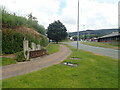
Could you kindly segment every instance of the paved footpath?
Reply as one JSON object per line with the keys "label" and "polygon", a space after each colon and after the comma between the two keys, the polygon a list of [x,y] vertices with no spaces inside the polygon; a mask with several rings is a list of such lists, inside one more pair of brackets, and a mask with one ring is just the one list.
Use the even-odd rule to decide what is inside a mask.
{"label": "paved footpath", "polygon": [[29,73],[33,71],[39,70],[45,67],[51,66],[51,65],[60,63],[61,61],[65,59],[71,54],[71,50],[67,47],[63,46],[65,45],[60,45],[60,50],[58,52],[47,56],[36,58],[33,60],[27,62],[15,64],[4,66],[3,66],[1,70],[2,70],[2,79],[9,78],[9,77],[13,77],[15,76],[24,74]]}

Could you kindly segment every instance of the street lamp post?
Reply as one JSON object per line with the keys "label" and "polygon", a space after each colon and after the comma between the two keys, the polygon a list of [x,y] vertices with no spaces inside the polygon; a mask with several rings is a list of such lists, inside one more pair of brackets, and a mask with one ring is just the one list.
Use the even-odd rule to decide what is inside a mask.
{"label": "street lamp post", "polygon": [[78,11],[77,24],[77,49],[79,49],[79,0],[78,1]]}
{"label": "street lamp post", "polygon": [[[85,33],[83,32],[83,42],[85,39]],[[85,30],[85,25],[83,25],[83,31],[86,31]]]}

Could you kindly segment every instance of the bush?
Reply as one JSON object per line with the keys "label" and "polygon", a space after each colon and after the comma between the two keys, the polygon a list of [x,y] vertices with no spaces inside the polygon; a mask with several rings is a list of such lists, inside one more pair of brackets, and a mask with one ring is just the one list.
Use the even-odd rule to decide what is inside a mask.
{"label": "bush", "polygon": [[26,60],[24,56],[24,52],[22,51],[18,53],[17,52],[16,60],[17,62],[21,62],[26,61]]}
{"label": "bush", "polygon": [[49,43],[49,39],[45,37],[42,37],[40,41],[40,45],[45,46],[47,46]]}

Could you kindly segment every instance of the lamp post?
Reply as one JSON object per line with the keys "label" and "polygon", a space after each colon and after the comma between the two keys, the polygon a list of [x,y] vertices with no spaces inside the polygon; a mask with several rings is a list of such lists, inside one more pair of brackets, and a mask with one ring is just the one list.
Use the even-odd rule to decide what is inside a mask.
{"label": "lamp post", "polygon": [[118,32],[120,29],[120,0],[118,3]]}
{"label": "lamp post", "polygon": [[79,48],[79,0],[78,1],[78,11],[77,24],[77,51]]}
{"label": "lamp post", "polygon": [[[83,33],[83,42],[85,39],[85,33]],[[83,31],[85,31],[85,25],[83,25]]]}

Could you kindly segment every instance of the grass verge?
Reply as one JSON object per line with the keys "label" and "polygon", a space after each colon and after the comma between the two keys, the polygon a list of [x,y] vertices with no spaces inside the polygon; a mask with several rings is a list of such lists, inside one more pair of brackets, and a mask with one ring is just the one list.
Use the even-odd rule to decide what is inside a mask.
{"label": "grass verge", "polygon": [[[79,65],[76,67],[72,67],[61,64],[54,65],[31,73],[14,77],[6,79],[3,80],[3,88],[118,88],[118,61],[115,59],[110,58],[105,56],[96,55],[90,52],[82,51],[84,50],[78,50],[77,52],[77,49],[70,47],[72,51],[72,54],[65,60],[62,62],[67,62],[76,63]],[[72,60],[68,59],[71,57],[76,57],[81,59],[78,60]]]}
{"label": "grass verge", "polygon": [[[15,64],[16,62],[17,61],[12,58],[9,58],[3,57],[1,58],[0,59],[0,66],[10,65],[11,64]],[[57,44],[49,44],[47,48],[49,54],[52,54],[59,51],[59,45]]]}
{"label": "grass verge", "polygon": [[93,46],[100,47],[109,48],[116,49],[120,49],[118,47],[120,46],[116,45],[112,45],[107,43],[95,42],[80,42],[80,43]]}
{"label": "grass verge", "polygon": [[47,48],[49,54],[52,54],[59,51],[59,44],[50,43]]}
{"label": "grass verge", "polygon": [[11,64],[15,64],[16,62],[13,58],[9,58],[4,57],[0,58],[0,63],[1,61],[0,66],[10,65]]}

